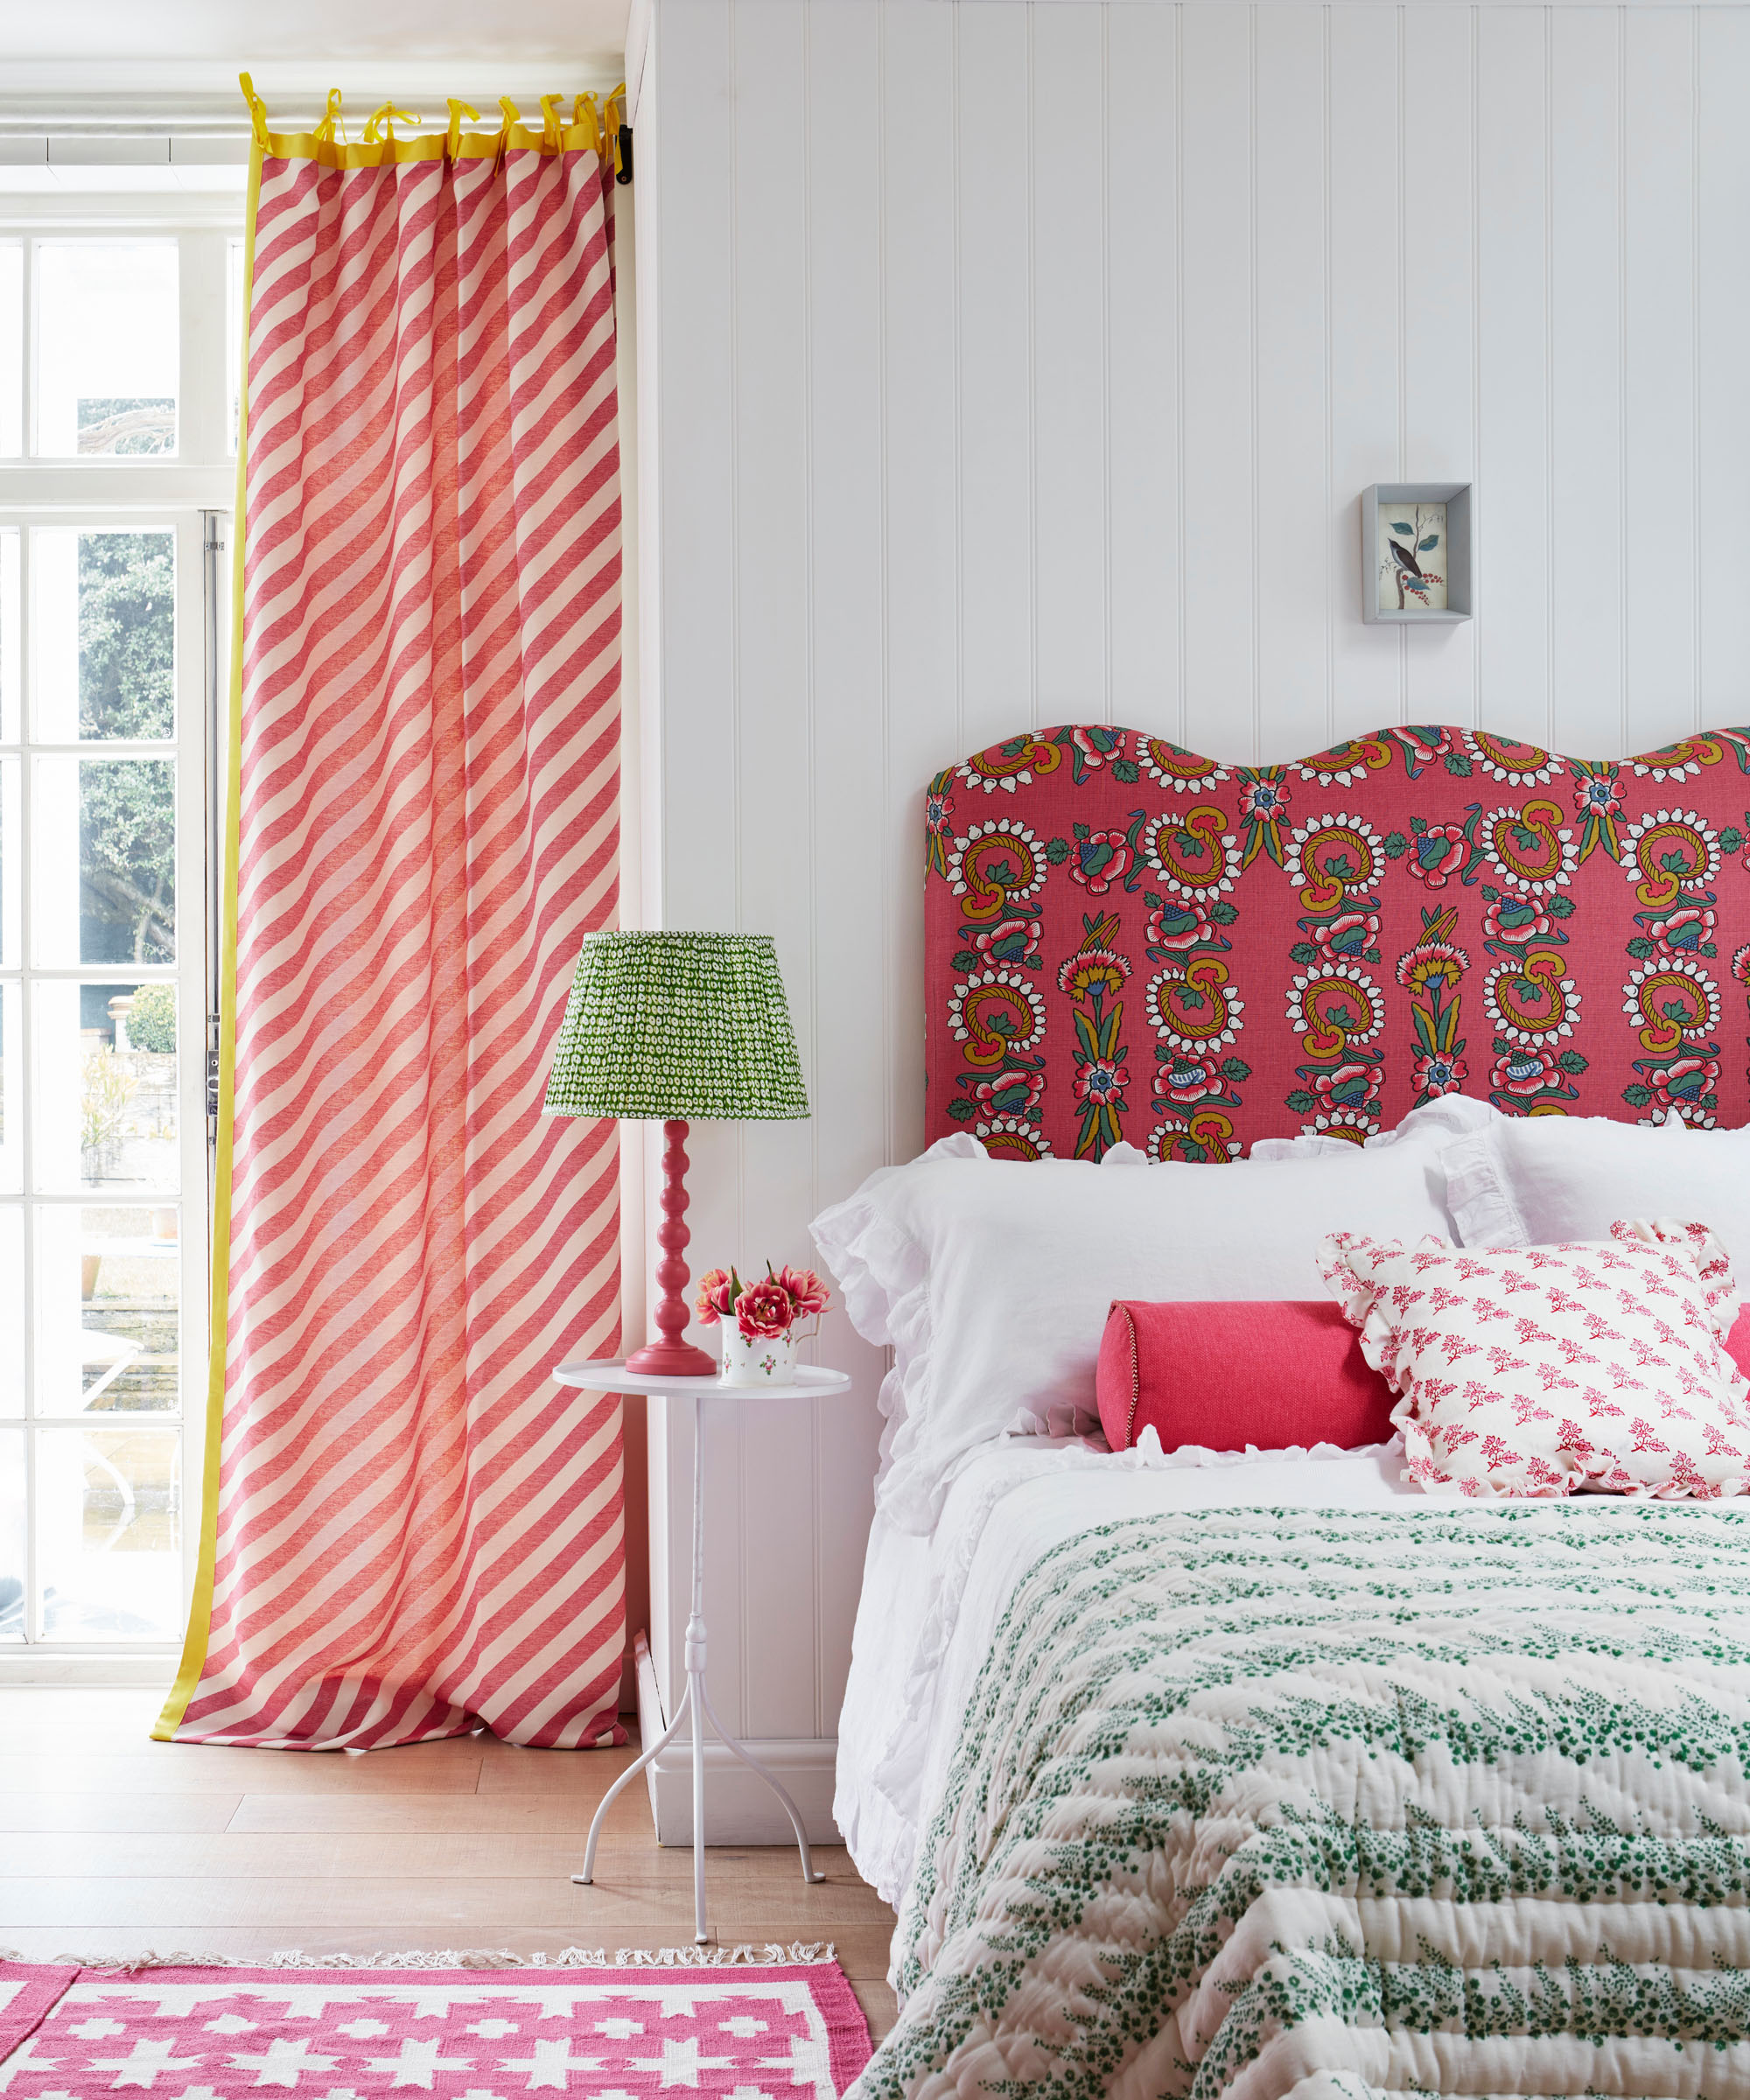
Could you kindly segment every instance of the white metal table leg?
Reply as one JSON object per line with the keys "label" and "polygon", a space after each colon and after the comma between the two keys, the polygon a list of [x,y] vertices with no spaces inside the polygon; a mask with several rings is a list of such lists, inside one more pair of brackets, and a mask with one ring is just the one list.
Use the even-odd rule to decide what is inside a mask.
{"label": "white metal table leg", "polygon": [[706,1717],[724,1746],[760,1776],[777,1796],[789,1817],[800,1852],[805,1881],[823,1882],[825,1875],[813,1869],[809,1845],[800,1814],[790,1796],[773,1774],[725,1729],[710,1704],[705,1682],[707,1644],[704,1603],[703,1530],[703,1396],[693,1390],[693,1497],[691,1609],[685,1633],[686,1686],[675,1716],[661,1738],[618,1778],[599,1803],[589,1831],[584,1872],[570,1878],[576,1884],[591,1884],[598,1838],[606,1810],[622,1788],[668,1745],[689,1717],[691,1722],[692,1770],[691,1774],[696,1942],[704,1945],[708,1939],[704,1891],[704,1726]]}
{"label": "white metal table leg", "polygon": [[693,1459],[692,1587],[691,1609],[685,1636],[685,1660],[688,1681],[686,1698],[691,1708],[693,1870],[696,1942],[702,1945],[707,1939],[704,1887],[704,1691],[706,1656],[706,1629],[704,1614],[703,1527],[703,1417],[701,1395],[693,1393]]}
{"label": "white metal table leg", "polygon": [[700,1691],[704,1706],[717,1735],[727,1749],[766,1782],[780,1801],[789,1817],[799,1847],[804,1880],[810,1883],[824,1881],[824,1873],[813,1870],[810,1852],[802,1821],[791,1796],[774,1774],[724,1728],[710,1703],[702,1679]]}
{"label": "white metal table leg", "polygon": [[685,1691],[674,1718],[662,1736],[616,1779],[599,1803],[589,1830],[584,1870],[570,1878],[576,1884],[587,1886],[592,1884],[594,1862],[599,1833],[607,1811],[616,1797],[636,1775],[652,1763],[679,1731],[688,1714],[690,1701]]}

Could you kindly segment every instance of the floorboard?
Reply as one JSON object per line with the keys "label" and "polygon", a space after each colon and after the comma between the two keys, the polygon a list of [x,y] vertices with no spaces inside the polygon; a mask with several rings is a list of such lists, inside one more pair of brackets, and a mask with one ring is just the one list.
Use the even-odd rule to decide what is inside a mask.
{"label": "floorboard", "polygon": [[[313,1956],[427,1949],[500,1949],[514,1954],[682,1944],[691,1942],[691,1852],[657,1846],[644,1790],[630,1786],[611,1810],[591,1888],[571,1884],[595,1802],[638,1751],[526,1752],[478,1736],[362,1755],[284,1753],[150,1743],[147,1733],[162,1702],[158,1692],[43,1685],[0,1690],[0,1946],[31,1959],[210,1952],[239,1959],[293,1950]],[[885,1979],[893,1914],[860,1880],[843,1847],[815,1847],[826,1882],[805,1886],[791,1847],[709,1847],[708,1897],[713,1938],[722,1944],[832,1940],[878,2038],[892,2023],[895,2002]]]}

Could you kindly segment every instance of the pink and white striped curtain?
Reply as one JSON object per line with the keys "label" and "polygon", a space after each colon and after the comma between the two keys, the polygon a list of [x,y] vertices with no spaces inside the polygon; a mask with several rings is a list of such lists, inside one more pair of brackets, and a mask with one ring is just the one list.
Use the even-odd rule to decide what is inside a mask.
{"label": "pink and white striped curtain", "polygon": [[215,1292],[215,1368],[201,1569],[181,1678],[156,1732],[180,1740],[307,1747],[401,1744],[486,1726],[510,1741],[560,1747],[617,1741],[625,1593],[620,1406],[556,1388],[551,1366],[619,1348],[614,1126],[542,1118],[543,1074],[583,934],[615,922],[620,571],[612,181],[584,128],[359,146],[267,136],[257,105],[234,775],[234,1047],[224,1070]]}

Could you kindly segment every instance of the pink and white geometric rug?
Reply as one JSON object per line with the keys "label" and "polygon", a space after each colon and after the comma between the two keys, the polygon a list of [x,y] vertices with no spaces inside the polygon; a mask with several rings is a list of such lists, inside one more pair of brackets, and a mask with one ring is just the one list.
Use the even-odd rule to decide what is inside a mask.
{"label": "pink and white geometric rug", "polygon": [[655,2100],[665,2093],[705,2100],[836,2100],[871,2056],[867,2026],[850,1982],[834,1961],[780,1966],[563,1966],[506,1969],[155,1967],[128,1972],[73,1966],[0,1963],[0,2092],[9,2100],[93,2100],[111,2093],[149,2092],[160,2100],[241,2100],[283,2091],[310,2100],[374,2100],[380,2095],[425,2093],[447,2100],[520,2100],[524,2094],[574,2094],[586,2100]]}

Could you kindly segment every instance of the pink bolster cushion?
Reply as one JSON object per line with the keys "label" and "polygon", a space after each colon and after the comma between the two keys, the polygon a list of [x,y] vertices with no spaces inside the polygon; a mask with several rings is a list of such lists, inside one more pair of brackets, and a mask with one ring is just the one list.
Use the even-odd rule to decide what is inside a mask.
{"label": "pink bolster cushion", "polygon": [[1740,1373],[1750,1378],[1750,1303],[1741,1307],[1726,1339],[1725,1348]]}
{"label": "pink bolster cushion", "polygon": [[1098,1359],[1096,1388],[1102,1424],[1112,1450],[1128,1449],[1152,1425],[1167,1452],[1188,1444],[1218,1451],[1280,1450],[1326,1443],[1348,1449],[1386,1442],[1392,1434],[1393,1396],[1383,1377],[1365,1362],[1357,1334],[1334,1301],[1214,1301],[1155,1303],[1124,1300],[1111,1304]]}

